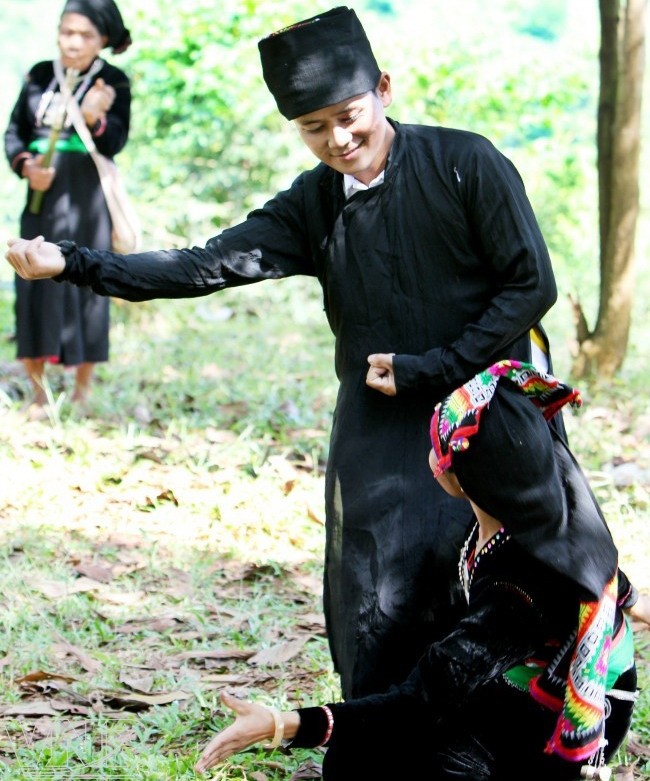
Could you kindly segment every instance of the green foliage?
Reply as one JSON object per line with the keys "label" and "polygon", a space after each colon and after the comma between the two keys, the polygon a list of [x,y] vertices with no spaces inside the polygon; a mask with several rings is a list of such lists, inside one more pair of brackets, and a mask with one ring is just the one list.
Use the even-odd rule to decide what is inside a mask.
{"label": "green foliage", "polygon": [[581,197],[590,181],[586,174],[593,165],[594,104],[590,96],[585,73],[565,65],[549,72],[545,59],[549,52],[544,48],[515,70],[507,59],[497,56],[498,41],[487,41],[470,48],[450,47],[441,51],[424,47],[417,51],[400,78],[399,116],[410,121],[464,128],[484,135],[513,160],[522,174],[551,253],[561,267],[579,255],[578,244],[584,245],[578,229],[583,209],[576,209],[576,200]]}
{"label": "green foliage", "polygon": [[256,42],[264,35],[294,18],[292,11],[296,4],[287,3],[282,12],[265,10],[265,5],[249,0],[229,0],[216,6],[211,1],[179,4],[170,0],[145,5],[136,15],[139,42],[131,55],[129,70],[133,80],[134,121],[129,147],[123,156],[129,165],[132,180],[139,181],[138,201],[155,206],[156,218],[150,232],[166,231],[180,237],[181,242],[200,233],[209,235],[242,216],[281,186],[287,186],[299,169],[288,169],[298,142],[290,126],[280,117],[262,79]]}
{"label": "green foliage", "polygon": [[[228,0],[215,9],[213,3],[198,0],[180,5],[169,0],[151,0],[140,7],[131,24],[139,32],[126,62],[134,87],[132,136],[121,160],[143,215],[150,246],[201,243],[289,184],[300,170],[315,163],[289,124],[278,113],[261,77],[257,41],[271,31],[314,12],[312,5],[296,0],[281,7],[252,0]],[[413,0],[405,5],[358,3],[380,64],[392,73],[395,97],[389,113],[399,120],[461,127],[484,134],[511,157],[521,172],[555,262],[559,278],[566,274],[570,291],[577,288],[597,256],[596,207],[594,184],[595,93],[590,84],[595,72],[578,49],[549,68],[549,62],[572,35],[562,3],[553,3],[543,14],[539,3],[503,16],[500,37],[481,35],[481,27],[454,35],[437,36],[435,47],[427,34],[414,35],[413,21],[425,16],[422,3]],[[553,29],[552,44],[531,36],[520,21],[539,18],[549,15],[544,24]],[[395,55],[395,40],[409,40],[409,58]],[[591,297],[597,294],[597,278],[592,277]]]}

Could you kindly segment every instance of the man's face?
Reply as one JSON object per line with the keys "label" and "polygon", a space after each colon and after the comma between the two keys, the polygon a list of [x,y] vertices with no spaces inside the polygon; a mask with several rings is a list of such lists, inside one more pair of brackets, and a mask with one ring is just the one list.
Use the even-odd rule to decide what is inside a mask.
{"label": "man's face", "polygon": [[394,135],[394,130],[386,119],[384,109],[392,102],[390,76],[383,72],[377,89],[299,117],[294,121],[304,142],[317,158],[340,173],[351,174],[367,185],[383,170]]}
{"label": "man's face", "polygon": [[73,68],[82,72],[88,69],[105,44],[106,40],[88,18],[82,14],[72,13],[66,13],[62,17],[58,33],[58,41],[62,63],[65,68]]}

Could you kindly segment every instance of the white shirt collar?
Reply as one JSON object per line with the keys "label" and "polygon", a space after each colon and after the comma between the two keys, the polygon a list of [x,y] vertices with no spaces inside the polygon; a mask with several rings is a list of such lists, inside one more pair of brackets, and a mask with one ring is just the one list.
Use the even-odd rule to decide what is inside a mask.
{"label": "white shirt collar", "polygon": [[352,175],[348,174],[343,174],[343,185],[345,197],[348,198],[358,191],[364,191],[383,183],[385,171],[382,170],[377,177],[376,177],[367,185],[361,182]]}

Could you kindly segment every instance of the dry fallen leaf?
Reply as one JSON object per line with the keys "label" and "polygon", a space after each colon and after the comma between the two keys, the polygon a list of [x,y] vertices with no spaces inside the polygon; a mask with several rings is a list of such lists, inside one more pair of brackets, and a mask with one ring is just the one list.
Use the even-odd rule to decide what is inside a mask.
{"label": "dry fallen leaf", "polygon": [[56,716],[59,712],[52,707],[51,701],[47,700],[32,700],[25,702],[9,706],[1,711],[2,716]]}
{"label": "dry fallen leaf", "polygon": [[35,745],[53,743],[62,739],[69,741],[83,735],[89,735],[92,729],[87,719],[68,719],[43,717],[33,722],[32,721],[33,729],[31,735]]}
{"label": "dry fallen leaf", "polygon": [[286,662],[295,657],[302,650],[307,638],[299,638],[272,646],[257,653],[248,660],[249,664],[256,665],[278,665]]}
{"label": "dry fallen leaf", "polygon": [[147,595],[145,591],[140,590],[131,592],[126,592],[110,591],[101,590],[97,594],[93,595],[96,600],[116,605],[135,605],[144,602]]}
{"label": "dry fallen leaf", "polygon": [[75,571],[80,575],[85,576],[101,583],[110,583],[114,578],[113,567],[109,565],[105,565],[91,562],[79,562],[74,567]]}
{"label": "dry fallen leaf", "polygon": [[60,642],[51,647],[54,652],[62,652],[62,656],[69,655],[75,657],[83,669],[92,674],[98,673],[102,668],[102,664],[93,658],[82,649],[71,644],[62,637]]}
{"label": "dry fallen leaf", "polygon": [[145,709],[154,706],[169,704],[176,701],[189,699],[192,695],[188,692],[180,691],[167,692],[152,694],[141,694],[126,692],[107,692],[102,694],[102,698],[105,705],[110,707],[136,711]]}
{"label": "dry fallen leaf", "polygon": [[310,759],[300,765],[290,778],[289,781],[305,781],[309,779],[318,779],[322,778],[322,770],[321,765]]}
{"label": "dry fallen leaf", "polygon": [[248,683],[251,679],[250,677],[242,674],[232,674],[202,673],[200,679],[201,683],[217,683],[225,685],[229,685],[244,684]]}
{"label": "dry fallen leaf", "polygon": [[241,566],[239,578],[248,581],[255,581],[267,578],[276,579],[284,573],[284,568],[280,567],[276,564],[266,564],[255,562],[246,562]]}
{"label": "dry fallen leaf", "polygon": [[74,677],[46,671],[39,670],[27,674],[16,679],[15,682],[20,686],[24,688],[29,688],[31,684],[38,683],[42,681],[62,681],[68,683],[76,682],[78,679]]}
{"label": "dry fallen leaf", "polygon": [[142,546],[143,540],[142,535],[134,533],[120,532],[111,532],[106,539],[106,544],[126,548],[133,548]]}
{"label": "dry fallen leaf", "polygon": [[53,710],[59,713],[63,713],[87,716],[92,715],[93,711],[92,707],[77,704],[69,701],[57,699],[51,699],[51,705]]}
{"label": "dry fallen leaf", "polygon": [[119,682],[132,689],[135,691],[147,694],[150,693],[154,682],[154,677],[152,674],[143,676],[132,676],[122,671],[119,676]]}
{"label": "dry fallen leaf", "polygon": [[220,630],[215,630],[217,629],[211,631],[197,630],[178,632],[173,632],[169,634],[169,641],[176,643],[186,643],[190,641],[200,639],[204,641],[210,640],[216,637],[219,637],[224,633]]}
{"label": "dry fallen leaf", "polygon": [[307,505],[307,515],[309,519],[322,526],[325,526],[325,520],[324,513],[319,509],[314,508],[312,505]]}
{"label": "dry fallen leaf", "polygon": [[325,620],[323,615],[312,613],[308,613],[298,617],[295,629],[304,631],[312,635],[324,637],[326,634]]}
{"label": "dry fallen leaf", "polygon": [[37,579],[31,582],[31,587],[35,590],[39,591],[46,597],[50,599],[58,599],[72,595],[77,593],[93,591],[101,589],[101,584],[97,581],[83,576],[73,581],[56,581],[45,579]]}
{"label": "dry fallen leaf", "polygon": [[129,622],[116,627],[114,631],[123,634],[130,634],[148,631],[160,633],[173,628],[176,628],[185,621],[181,616],[166,615],[157,617],[148,617],[140,619],[134,619]]}
{"label": "dry fallen leaf", "polygon": [[629,733],[626,745],[626,750],[630,753],[637,757],[644,758],[650,757],[650,746],[644,745],[638,740],[637,736],[632,733]]}
{"label": "dry fallen leaf", "polygon": [[309,574],[305,574],[297,572],[291,575],[293,583],[300,587],[302,590],[311,595],[320,597],[323,586],[322,579]]}
{"label": "dry fallen leaf", "polygon": [[295,479],[290,479],[285,481],[281,488],[282,492],[287,497],[295,487],[297,482]]}
{"label": "dry fallen leaf", "polygon": [[193,659],[207,659],[224,661],[233,660],[247,660],[254,656],[255,652],[251,650],[228,649],[224,650],[207,650],[209,651],[194,650],[186,651],[176,655],[172,658],[180,660]]}

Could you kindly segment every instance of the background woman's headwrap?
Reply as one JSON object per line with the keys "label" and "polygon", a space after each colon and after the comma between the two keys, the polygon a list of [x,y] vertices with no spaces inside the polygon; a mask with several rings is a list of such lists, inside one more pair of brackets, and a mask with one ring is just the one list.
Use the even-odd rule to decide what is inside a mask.
{"label": "background woman's headwrap", "polygon": [[528,553],[579,585],[582,597],[574,640],[531,686],[531,694],[548,705],[556,704],[561,713],[547,749],[575,762],[595,753],[603,731],[607,666],[615,614],[618,554],[604,518],[585,476],[566,445],[546,422],[565,404],[580,405],[579,392],[529,364],[512,360],[496,363],[448,396],[436,408],[430,427],[432,446],[439,460],[439,473],[452,468],[465,492],[477,506],[495,518]]}
{"label": "background woman's headwrap", "polygon": [[381,73],[364,30],[355,12],[347,7],[337,7],[276,32],[258,42],[264,79],[281,113],[290,120],[377,88]]}
{"label": "background woman's headwrap", "polygon": [[132,43],[130,32],[124,25],[121,14],[114,0],[67,0],[63,9],[62,15],[66,13],[77,13],[87,17],[99,31],[102,36],[108,36],[107,46],[111,47],[114,54],[123,53]]}

